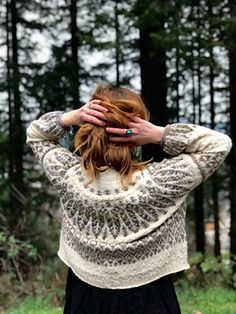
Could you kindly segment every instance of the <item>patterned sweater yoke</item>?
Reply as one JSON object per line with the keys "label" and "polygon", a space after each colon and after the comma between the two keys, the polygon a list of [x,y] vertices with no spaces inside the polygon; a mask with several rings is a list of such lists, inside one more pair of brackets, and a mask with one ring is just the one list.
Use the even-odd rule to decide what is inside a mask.
{"label": "patterned sweater yoke", "polygon": [[104,172],[99,173],[92,184],[87,185],[88,177],[86,172],[81,168],[81,158],[59,144],[59,140],[68,133],[68,128],[63,127],[60,120],[61,110],[43,114],[39,119],[32,121],[27,129],[27,142],[31,147],[35,155],[42,163],[46,175],[59,195],[62,211],[62,218],[60,240],[58,255],[63,262],[70,267],[79,278],[88,283],[101,288],[122,289],[144,285],[163,276],[189,268],[187,260],[187,245],[185,227],[185,199],[192,190],[211,175],[221,164],[231,149],[232,142],[227,135],[204,127],[192,124],[171,124],[166,126],[161,146],[171,157],[158,163],[154,162],[149,163],[146,169],[134,173],[134,183],[125,188],[121,185],[119,173],[111,168]]}

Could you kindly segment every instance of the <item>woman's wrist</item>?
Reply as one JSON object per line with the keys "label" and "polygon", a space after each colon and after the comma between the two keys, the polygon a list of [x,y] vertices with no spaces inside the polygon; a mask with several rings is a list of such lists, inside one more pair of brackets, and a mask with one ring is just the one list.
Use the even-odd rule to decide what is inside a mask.
{"label": "woman's wrist", "polygon": [[65,112],[61,115],[60,120],[61,124],[66,127],[70,127],[71,126],[79,123],[77,120],[75,123],[75,117],[78,110],[72,110],[74,111],[66,112]]}
{"label": "woman's wrist", "polygon": [[166,127],[155,126],[154,131],[152,135],[152,139],[151,140],[153,144],[160,144],[162,141],[164,136],[165,128]]}

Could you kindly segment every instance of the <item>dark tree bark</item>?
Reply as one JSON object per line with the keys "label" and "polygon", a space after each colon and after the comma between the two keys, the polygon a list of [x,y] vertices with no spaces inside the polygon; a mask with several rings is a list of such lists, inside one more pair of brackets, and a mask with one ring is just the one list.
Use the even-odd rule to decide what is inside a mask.
{"label": "dark tree bark", "polygon": [[[195,206],[195,227],[196,247],[196,251],[205,254],[205,239],[204,216],[204,205],[203,201],[204,195],[203,185],[201,184],[196,188],[194,192]],[[198,124],[201,125],[202,123],[201,117],[202,115],[202,109],[201,105],[202,99],[201,91],[202,79],[201,66],[200,59],[201,55],[200,38],[198,38],[198,59],[196,72],[197,72],[197,93],[198,115]],[[197,10],[197,14],[198,22],[197,22],[199,25],[200,17],[200,9],[198,5]]]}
{"label": "dark tree bark", "polygon": [[[195,189],[194,194],[194,200],[195,208],[194,212],[195,216],[195,233],[196,251],[204,254],[205,250],[205,246],[204,225],[204,218],[203,197],[203,192],[202,185],[201,185]],[[192,61],[192,92],[193,114],[192,119],[192,123],[196,124],[198,122],[196,118],[197,101],[198,99],[198,106],[199,104],[199,95],[197,96],[195,77],[195,63],[193,58]],[[199,94],[199,89],[198,88],[198,92]]]}
{"label": "dark tree bark", "polygon": [[[8,104],[8,118],[9,138],[9,143],[13,143],[13,139],[12,130],[13,126],[12,125],[12,112],[13,104],[11,86],[12,79],[11,68],[11,63],[12,63],[11,59],[11,55],[10,34],[10,7],[8,1],[8,0],[6,2],[6,34],[7,54],[7,84]],[[9,184],[10,187],[10,183],[13,179],[13,160],[12,158],[13,156],[11,152],[11,147],[9,144],[8,149],[9,164],[8,168]],[[10,203],[11,205],[11,200]]]}
{"label": "dark tree bark", "polygon": [[78,37],[77,16],[77,0],[71,0],[70,5],[70,13],[71,23],[70,22],[71,39],[71,86],[73,102],[73,106],[76,110],[77,109],[80,103],[79,86],[79,68],[78,49],[78,45],[79,47],[78,41]]}
{"label": "dark tree bark", "polygon": [[176,51],[176,122],[179,123],[180,113],[180,93],[179,89],[180,83],[180,62],[179,49],[177,46]]}
{"label": "dark tree bark", "polygon": [[192,72],[191,70],[192,78],[192,86],[191,90],[192,98],[193,112],[192,119],[192,123],[196,123],[196,99],[195,82],[195,75],[194,62],[192,65]]}
{"label": "dark tree bark", "polygon": [[24,194],[25,188],[23,178],[23,149],[24,145],[23,130],[21,116],[22,103],[21,101],[19,85],[20,85],[20,77],[18,59],[18,50],[17,27],[17,19],[16,0],[7,1],[7,17],[8,45],[8,74],[10,78],[8,91],[9,107],[9,173],[10,197],[9,230],[16,232],[22,232],[23,225],[22,224],[22,219],[24,210],[25,198]]}
{"label": "dark tree bark", "polygon": [[[151,35],[153,33],[164,32],[164,21],[159,18],[159,23],[154,25],[155,26],[146,24],[140,30],[140,38],[139,42],[140,46],[140,57],[141,79],[141,92],[145,102],[147,105],[151,115],[151,122],[157,125],[164,126],[168,123],[167,114],[167,77],[166,56],[166,52],[165,48],[161,42],[154,41]],[[163,151],[156,145],[145,145],[143,148],[143,158],[146,160],[153,157],[157,160],[161,160],[163,157]]]}
{"label": "dark tree bark", "polygon": [[167,80],[166,53],[165,49],[161,44],[155,43],[151,37],[151,33],[156,31],[156,32],[164,30],[164,25],[160,23],[160,29],[154,29],[151,27],[146,27],[146,29],[140,30],[140,56],[141,78],[142,94],[151,112],[153,122],[163,126],[167,123],[167,99],[166,101],[167,93]]}
{"label": "dark tree bark", "polygon": [[[215,241],[214,246],[214,252],[215,256],[220,256],[221,251],[220,244],[220,239],[219,218],[219,212],[218,191],[218,184],[217,173],[218,172],[214,173],[211,180],[212,184],[213,209],[214,219],[214,229],[215,233],[214,237]],[[214,90],[214,75],[213,66],[211,63],[210,68],[210,73],[209,77],[210,81],[210,103],[211,123],[211,129],[215,129],[215,111]],[[211,60],[214,60],[213,51],[211,47],[210,49],[210,56]]]}
{"label": "dark tree bark", "polygon": [[191,122],[194,123],[196,123],[196,98],[195,75],[195,65],[193,52],[194,50],[193,41],[192,39],[191,54],[192,59],[191,64],[191,76],[192,86],[191,90],[192,102],[193,113]]}
{"label": "dark tree bark", "polygon": [[[196,96],[196,85],[195,81],[196,73],[196,68],[195,64],[196,64],[194,55],[195,47],[194,48],[195,40],[195,39],[192,33],[191,44],[191,75],[192,87],[191,92],[192,96],[193,108],[192,123],[197,123],[196,116],[196,109],[197,105]],[[191,12],[190,16],[195,16],[195,8],[193,4],[191,7]]]}
{"label": "dark tree bark", "polygon": [[181,59],[180,55],[181,51],[181,47],[180,34],[179,36],[180,30],[181,21],[182,9],[181,4],[180,2],[176,2],[176,6],[175,13],[174,21],[176,36],[176,41],[175,47],[176,45],[175,58],[175,66],[176,72],[175,76],[176,82],[175,80],[176,98],[176,106],[175,119],[178,124],[180,120],[180,98],[181,100],[180,92],[180,88],[181,68]]}
{"label": "dark tree bark", "polygon": [[[219,213],[218,190],[218,182],[217,173],[218,172],[214,173],[211,179],[212,187],[213,208],[214,222],[214,232],[215,230],[214,239],[214,254],[219,257],[221,253],[220,238],[219,217]],[[215,102],[214,95],[215,97],[214,82],[215,77],[214,70],[214,59],[213,46],[210,42],[209,50],[210,58],[209,74],[210,92],[210,103],[211,125],[211,129],[215,129]],[[212,1],[207,0],[208,10],[208,15],[211,20],[213,16],[212,5]],[[209,31],[209,35],[210,37],[213,31],[212,30],[212,29],[210,24]]]}
{"label": "dark tree bark", "polygon": [[120,66],[120,33],[119,16],[119,11],[118,7],[119,5],[119,1],[117,0],[115,0],[115,32],[116,36],[115,43],[115,51],[116,69],[116,86],[120,86]]}
{"label": "dark tree bark", "polygon": [[205,254],[205,247],[204,218],[204,212],[203,199],[204,195],[203,190],[203,186],[201,185],[197,187],[194,192],[195,210],[195,231],[196,247],[196,251]]}
{"label": "dark tree bark", "polygon": [[232,260],[236,255],[236,162],[235,164],[236,156],[236,106],[235,107],[236,101],[236,21],[235,23],[236,15],[236,7],[233,0],[230,0],[230,10],[232,19],[231,32],[229,40],[229,66],[230,88],[230,118],[231,138],[233,142],[233,146],[230,155],[231,174],[230,187],[230,199],[231,203],[230,207],[231,213],[231,219],[230,234],[231,242],[230,249]]}

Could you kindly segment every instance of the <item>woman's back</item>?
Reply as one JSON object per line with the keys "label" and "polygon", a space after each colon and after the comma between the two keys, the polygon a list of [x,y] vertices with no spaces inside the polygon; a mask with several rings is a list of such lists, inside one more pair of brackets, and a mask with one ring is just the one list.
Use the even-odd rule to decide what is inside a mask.
{"label": "woman's back", "polygon": [[[128,186],[122,185],[120,174],[111,167],[104,172],[97,173],[95,178],[89,185],[87,171],[81,166],[81,157],[51,142],[49,146],[45,138],[46,133],[50,139],[50,132],[59,134],[64,131],[58,123],[57,114],[49,113],[32,123],[28,130],[28,140],[36,154],[42,160],[46,174],[58,192],[63,210],[60,248],[58,253],[61,259],[84,281],[98,287],[112,289],[133,287],[142,285],[168,274],[188,268],[187,257],[187,245],[185,231],[185,200],[189,192],[214,172],[226,156],[231,146],[231,141],[226,135],[206,128],[194,125],[178,124],[169,125],[165,128],[165,132],[162,143],[163,149],[174,157],[158,163],[149,163],[145,169],[134,172],[132,181]],[[40,143],[40,133],[42,139]]]}
{"label": "woman's back", "polygon": [[[31,123],[27,131],[27,141],[36,156],[42,162],[45,173],[59,195],[62,211],[62,219],[60,241],[58,255],[69,268],[66,291],[65,314],[85,313],[90,314],[152,314],[156,313],[167,314],[179,314],[180,311],[170,274],[189,268],[187,260],[187,245],[185,229],[186,199],[189,193],[198,185],[209,177],[221,164],[229,152],[232,144],[230,139],[227,135],[193,124],[171,124],[163,128],[148,122],[148,114],[140,97],[126,89],[101,87],[95,96],[100,98],[90,102],[79,109],[66,113],[58,111],[47,113]],[[135,157],[135,147],[148,143],[159,144],[170,157],[160,162],[139,162]],[[77,150],[73,153],[60,145],[59,141],[69,130],[68,126],[83,123],[75,137],[74,143]],[[81,158],[76,152],[81,152]],[[111,98],[110,92],[114,94]]]}

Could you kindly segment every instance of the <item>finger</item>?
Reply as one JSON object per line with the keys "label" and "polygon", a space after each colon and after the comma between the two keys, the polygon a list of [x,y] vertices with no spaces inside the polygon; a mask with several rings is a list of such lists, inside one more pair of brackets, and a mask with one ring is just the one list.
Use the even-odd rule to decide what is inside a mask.
{"label": "finger", "polygon": [[120,135],[126,135],[126,133],[127,129],[117,128],[107,127],[106,130],[109,134],[110,133]]}
{"label": "finger", "polygon": [[131,122],[129,122],[128,125],[130,128],[137,128],[138,127],[137,123]]}
{"label": "finger", "polygon": [[117,142],[122,143],[133,142],[131,138],[129,137],[117,137],[109,136],[108,140],[112,142]]}
{"label": "finger", "polygon": [[130,119],[131,120],[134,122],[138,123],[143,121],[144,120],[136,116],[131,116]]}
{"label": "finger", "polygon": [[105,126],[105,123],[99,119],[94,116],[87,114],[89,115],[85,115],[83,121],[89,123],[90,123],[101,126]]}
{"label": "finger", "polygon": [[96,117],[100,119],[106,120],[106,116],[102,112],[88,108],[85,108],[85,112],[88,116],[89,115]]}
{"label": "finger", "polygon": [[90,102],[88,108],[91,109],[96,110],[102,112],[108,112],[108,109],[101,105],[91,102],[91,104]]}
{"label": "finger", "polygon": [[97,99],[94,99],[90,100],[90,102],[97,103],[98,104],[102,102],[101,100]]}
{"label": "finger", "polygon": [[117,128],[107,127],[106,130],[109,134],[110,133],[122,136],[130,137],[134,135],[138,135],[138,132],[136,130],[132,129],[127,129]]}

